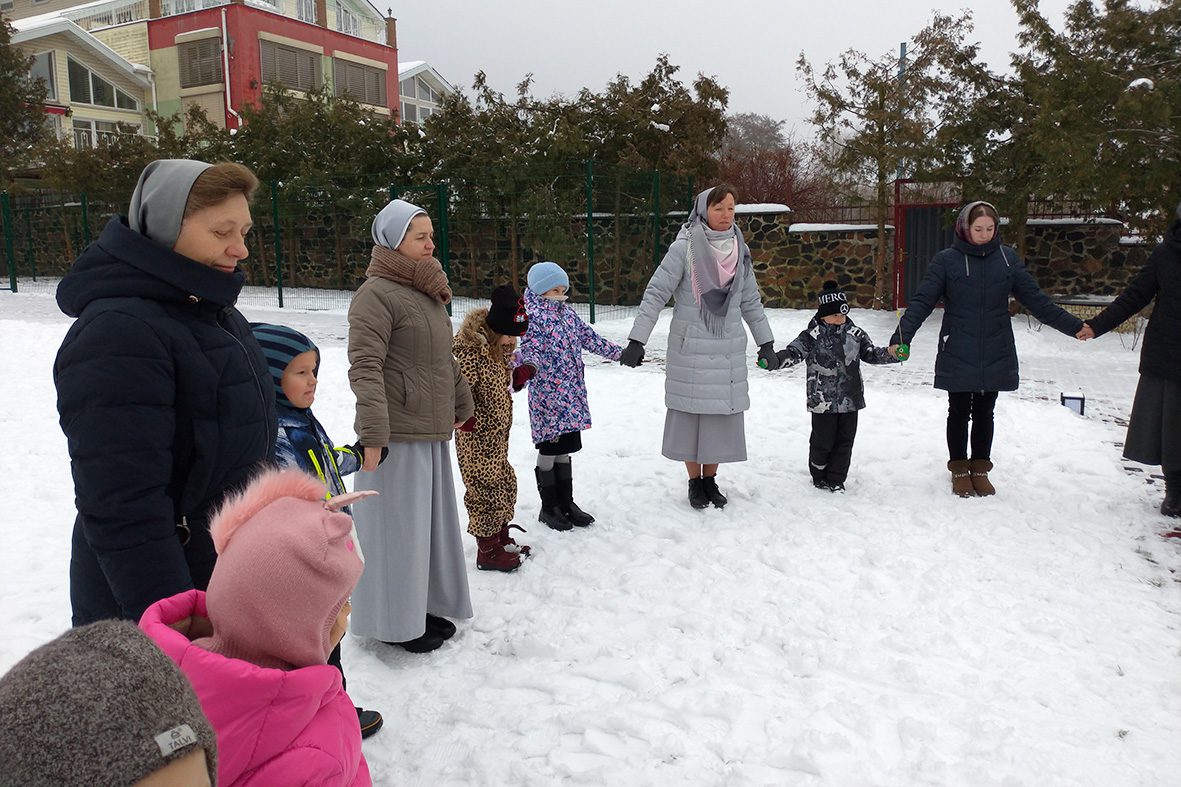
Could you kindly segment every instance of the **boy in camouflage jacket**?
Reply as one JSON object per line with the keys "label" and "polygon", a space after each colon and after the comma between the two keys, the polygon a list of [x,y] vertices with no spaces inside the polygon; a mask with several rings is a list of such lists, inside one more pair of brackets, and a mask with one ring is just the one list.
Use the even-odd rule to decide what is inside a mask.
{"label": "boy in camouflage jacket", "polygon": [[835,492],[843,490],[851,461],[851,454],[857,428],[858,410],[865,408],[864,389],[860,368],[861,360],[873,364],[898,363],[885,347],[875,347],[868,335],[847,317],[849,309],[846,296],[834,281],[827,281],[818,299],[818,311],[806,329],[778,354],[781,369],[805,360],[807,371],[807,406],[812,415],[812,429],[809,444],[809,469],[815,487]]}

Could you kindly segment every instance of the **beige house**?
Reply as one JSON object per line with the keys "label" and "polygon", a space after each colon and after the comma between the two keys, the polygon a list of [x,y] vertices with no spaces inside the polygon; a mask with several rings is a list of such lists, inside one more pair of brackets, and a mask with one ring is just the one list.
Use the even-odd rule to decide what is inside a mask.
{"label": "beige house", "polygon": [[404,123],[422,123],[432,114],[440,109],[445,96],[456,92],[455,88],[425,61],[410,61],[405,63],[399,63],[400,120]]}
{"label": "beige house", "polygon": [[152,73],[147,66],[130,62],[73,22],[54,13],[13,20],[14,32],[12,44],[23,53],[34,58],[31,74],[44,80],[47,88],[46,110],[49,121],[60,138],[72,140],[75,145],[89,147],[120,133],[155,133],[144,112],[154,107]]}

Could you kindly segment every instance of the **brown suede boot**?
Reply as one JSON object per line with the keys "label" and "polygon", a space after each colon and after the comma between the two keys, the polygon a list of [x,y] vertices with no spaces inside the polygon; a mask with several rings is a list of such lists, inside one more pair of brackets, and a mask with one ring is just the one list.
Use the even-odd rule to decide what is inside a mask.
{"label": "brown suede boot", "polygon": [[501,541],[501,531],[493,535],[484,537],[477,536],[477,553],[476,560],[477,568],[481,570],[491,570],[505,572],[511,572],[517,570],[520,566],[520,554],[507,551]]}
{"label": "brown suede boot", "polygon": [[987,496],[994,495],[996,491],[993,485],[989,480],[988,473],[993,467],[993,463],[989,460],[973,459],[968,461],[971,483],[976,495],[981,496]]}
{"label": "brown suede boot", "polygon": [[952,474],[952,490],[954,494],[960,497],[969,497],[974,495],[975,493],[970,473],[968,460],[950,460],[947,464],[947,468]]}

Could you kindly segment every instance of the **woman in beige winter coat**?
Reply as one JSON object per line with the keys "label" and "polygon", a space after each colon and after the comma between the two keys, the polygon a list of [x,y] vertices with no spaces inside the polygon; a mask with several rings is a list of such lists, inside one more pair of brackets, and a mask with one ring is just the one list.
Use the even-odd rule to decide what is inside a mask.
{"label": "woman in beige winter coat", "polygon": [[[454,430],[473,417],[471,392],[451,352],[452,330],[446,306],[452,295],[442,266],[433,256],[433,224],[422,208],[394,199],[374,219],[372,261],[349,309],[349,380],[357,401],[356,430],[364,450],[364,464],[355,484],[356,490],[373,489],[382,493],[375,505],[356,509],[355,519],[367,567],[353,594],[352,632],[417,652],[433,651],[456,631],[449,618],[468,618],[472,615],[448,445]],[[388,458],[378,467],[382,446],[389,447]]]}
{"label": "woman in beige winter coat", "polygon": [[[515,472],[508,459],[509,435],[513,419],[512,391],[521,387],[513,384],[515,340],[527,330],[528,321],[523,300],[511,286],[505,285],[492,291],[491,307],[474,310],[467,315],[454,340],[453,351],[462,372],[470,385],[475,407],[475,425],[472,431],[458,434],[456,445],[458,463],[466,489],[464,500],[469,516],[468,532],[477,539],[477,567],[482,570],[513,571],[519,567],[521,555],[529,555],[529,547],[515,544],[509,528],[524,529],[510,523],[515,511],[517,484]],[[519,367],[518,377],[532,367]]]}

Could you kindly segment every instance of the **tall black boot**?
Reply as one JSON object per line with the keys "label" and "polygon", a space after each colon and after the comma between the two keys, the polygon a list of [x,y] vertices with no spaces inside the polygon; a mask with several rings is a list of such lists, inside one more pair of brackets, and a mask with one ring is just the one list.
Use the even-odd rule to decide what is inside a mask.
{"label": "tall black boot", "polygon": [[1169,517],[1181,517],[1181,470],[1165,471],[1165,496],[1160,508],[1160,513]]}
{"label": "tall black boot", "polygon": [[541,503],[541,509],[538,520],[554,530],[563,531],[571,530],[574,525],[561,510],[558,495],[554,470],[543,470],[535,466],[535,471]]}
{"label": "tall black boot", "polygon": [[554,467],[559,508],[569,521],[575,526],[584,527],[591,524],[596,520],[593,516],[585,512],[573,502],[572,479],[572,463],[556,463]]}

